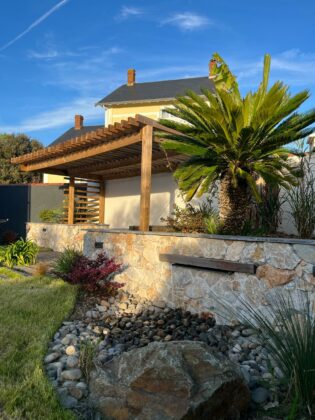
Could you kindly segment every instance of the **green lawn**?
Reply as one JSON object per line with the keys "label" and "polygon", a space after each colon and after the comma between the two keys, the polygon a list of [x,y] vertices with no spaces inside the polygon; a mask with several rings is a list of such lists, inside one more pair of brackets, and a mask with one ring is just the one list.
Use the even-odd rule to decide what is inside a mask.
{"label": "green lawn", "polygon": [[47,277],[43,278],[36,277],[26,278],[7,269],[0,267],[0,418],[21,419],[37,419],[54,420],[73,419],[73,414],[60,406],[54,390],[46,377],[43,367],[43,360],[49,341],[65,318],[71,311],[74,305],[76,296],[76,289],[60,280],[53,280]]}

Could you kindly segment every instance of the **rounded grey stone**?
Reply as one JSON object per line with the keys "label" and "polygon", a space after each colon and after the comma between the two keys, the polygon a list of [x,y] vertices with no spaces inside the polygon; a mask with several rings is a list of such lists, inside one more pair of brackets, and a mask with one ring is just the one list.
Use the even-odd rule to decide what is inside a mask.
{"label": "rounded grey stone", "polygon": [[62,395],[60,398],[62,405],[66,408],[70,409],[76,407],[78,402],[77,399],[71,396],[66,395]]}
{"label": "rounded grey stone", "polygon": [[250,328],[245,328],[247,329],[242,330],[242,336],[247,337],[251,336],[257,333],[256,332],[255,330]]}
{"label": "rounded grey stone", "polygon": [[84,397],[84,393],[80,388],[73,386],[72,385],[69,389],[69,394],[73,397],[78,400],[82,399],[83,395]]}
{"label": "rounded grey stone", "polygon": [[51,363],[58,359],[60,357],[60,353],[58,352],[54,352],[50,354],[45,357],[44,362],[47,364]]}
{"label": "rounded grey stone", "polygon": [[260,387],[259,387],[252,391],[251,396],[252,400],[257,404],[261,404],[267,401],[269,397],[270,393],[269,392],[266,388]]}
{"label": "rounded grey stone", "polygon": [[82,373],[80,369],[70,369],[62,372],[61,376],[62,380],[67,380],[74,381],[78,380],[82,377]]}
{"label": "rounded grey stone", "polygon": [[66,361],[67,368],[71,368],[70,369],[77,367],[79,365],[79,361],[78,357],[72,355],[67,358],[67,363]]}

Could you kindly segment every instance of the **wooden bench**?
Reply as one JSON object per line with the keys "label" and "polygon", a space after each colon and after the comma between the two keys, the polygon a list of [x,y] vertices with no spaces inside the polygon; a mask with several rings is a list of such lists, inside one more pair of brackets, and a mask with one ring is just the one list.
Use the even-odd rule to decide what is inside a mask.
{"label": "wooden bench", "polygon": [[230,272],[239,272],[251,274],[255,274],[256,270],[256,265],[251,263],[241,263],[232,261],[200,257],[187,256],[176,254],[160,254],[159,257],[160,261],[167,262],[177,265],[194,267],[212,270],[216,270]]}

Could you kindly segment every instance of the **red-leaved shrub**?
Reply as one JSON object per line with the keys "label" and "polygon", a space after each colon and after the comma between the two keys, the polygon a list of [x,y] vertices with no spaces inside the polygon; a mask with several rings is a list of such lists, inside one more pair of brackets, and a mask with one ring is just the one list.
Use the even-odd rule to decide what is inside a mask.
{"label": "red-leaved shrub", "polygon": [[81,255],[75,261],[70,272],[62,277],[72,284],[79,284],[86,290],[91,292],[96,291],[109,291],[113,289],[117,289],[123,287],[123,284],[111,281],[113,274],[117,273],[121,268],[121,264],[115,263],[114,259],[108,257],[105,253],[100,253],[95,260],[93,260]]}

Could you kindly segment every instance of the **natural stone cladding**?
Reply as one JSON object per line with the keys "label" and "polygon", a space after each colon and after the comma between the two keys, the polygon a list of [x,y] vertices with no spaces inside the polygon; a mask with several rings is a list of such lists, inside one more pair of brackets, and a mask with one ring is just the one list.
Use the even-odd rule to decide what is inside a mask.
{"label": "natural stone cladding", "polygon": [[[123,263],[124,270],[114,279],[125,284],[124,289],[135,296],[153,301],[163,301],[175,308],[179,307],[192,312],[212,311],[221,314],[225,321],[233,319],[233,313],[241,311],[240,299],[249,302],[262,310],[271,303],[274,291],[280,288],[285,293],[291,293],[297,300],[300,295],[299,290],[310,290],[315,309],[315,279],[313,275],[313,264],[315,265],[315,241],[289,240],[266,238],[248,238],[201,235],[193,235],[150,233],[105,230],[101,231],[89,230],[84,236],[84,254],[94,258],[100,250],[95,248],[95,242],[102,242],[105,251],[119,262]],[[192,268],[159,261],[160,253],[179,254],[189,256],[212,258],[256,264],[258,268],[255,275]],[[230,312],[225,311],[220,302],[223,302],[231,308]]]}
{"label": "natural stone cladding", "polygon": [[83,250],[83,239],[87,228],[95,228],[104,229],[105,225],[73,225],[53,223],[37,223],[31,222],[27,224],[27,238],[36,242],[39,246],[52,249],[55,251],[62,252],[66,247],[74,248],[78,250]]}

